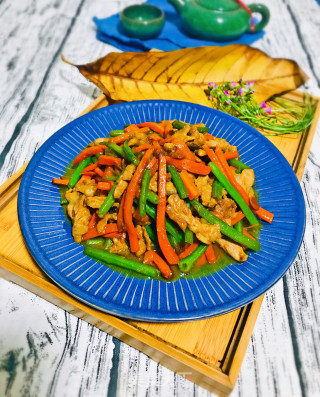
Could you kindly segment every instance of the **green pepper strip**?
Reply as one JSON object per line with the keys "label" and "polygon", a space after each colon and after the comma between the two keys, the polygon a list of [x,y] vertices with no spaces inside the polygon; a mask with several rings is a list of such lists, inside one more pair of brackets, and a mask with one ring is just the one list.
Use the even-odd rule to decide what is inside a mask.
{"label": "green pepper strip", "polygon": [[153,204],[159,204],[159,198],[157,194],[150,190],[148,190],[147,195],[147,200]]}
{"label": "green pepper strip", "polygon": [[64,198],[60,200],[60,204],[63,205],[65,205],[69,203],[67,199],[65,198]]}
{"label": "green pepper strip", "polygon": [[241,233],[243,232],[243,221],[242,219],[234,225],[234,229]]}
{"label": "green pepper strip", "polygon": [[125,258],[124,257],[94,248],[90,247],[85,247],[84,254],[96,260],[112,264],[123,268],[132,270],[138,273],[154,278],[160,278],[160,271],[157,269],[151,266]]}
{"label": "green pepper strip", "polygon": [[146,169],[143,174],[142,180],[140,193],[139,200],[139,214],[143,219],[146,215],[146,207],[147,195],[151,178],[151,173],[150,169]]}
{"label": "green pepper strip", "polygon": [[96,237],[98,238],[93,238],[86,241],[85,244],[87,246],[104,245],[105,241],[106,240],[102,237]]}
{"label": "green pepper strip", "polygon": [[228,163],[232,166],[237,168],[236,173],[240,173],[245,169],[250,169],[250,167],[249,167],[245,164],[239,160],[234,159],[230,159],[229,161],[228,159]]}
{"label": "green pepper strip", "polygon": [[254,240],[244,235],[233,228],[218,218],[209,211],[201,204],[200,204],[198,200],[194,199],[190,201],[190,202],[199,215],[207,221],[212,224],[216,224],[216,223],[220,224],[221,229],[221,233],[225,235],[235,241],[255,251],[259,251],[261,247],[260,243],[256,240]]}
{"label": "green pepper strip", "polygon": [[209,132],[209,128],[208,127],[204,127],[198,126],[197,128],[198,132],[202,133],[206,133]]}
{"label": "green pepper strip", "polygon": [[120,146],[116,144],[111,142],[112,143],[108,143],[107,146],[114,152],[122,157],[125,157],[125,154],[123,150]]}
{"label": "green pepper strip", "polygon": [[[178,242],[182,242],[184,239],[177,229],[177,226],[170,220],[166,218],[165,222],[166,228],[166,229],[169,233],[175,237]],[[149,216],[154,219],[156,219],[156,208],[147,202],[146,205],[146,211]]]}
{"label": "green pepper strip", "polygon": [[210,161],[209,165],[212,169],[212,171],[218,180],[219,180],[230,195],[235,201],[239,206],[248,220],[251,225],[255,225],[259,222],[243,198],[240,194],[229,181],[227,178],[216,164]]}
{"label": "green pepper strip", "polygon": [[126,168],[124,168],[119,176],[119,179],[116,181],[115,182],[108,194],[103,203],[100,207],[98,212],[98,216],[101,218],[103,218],[110,209],[115,201],[114,194],[116,187],[121,175],[122,175]]}
{"label": "green pepper strip", "polygon": [[179,173],[173,165],[168,165],[168,170],[172,178],[172,180],[174,184],[181,199],[185,199],[189,197],[188,191],[187,190],[181,178]]}
{"label": "green pepper strip", "polygon": [[109,132],[109,135],[112,137],[114,137],[124,134],[124,130],[113,130]]}
{"label": "green pepper strip", "polygon": [[113,244],[113,242],[111,238],[106,238],[105,241],[104,246],[104,250],[109,251],[110,247],[111,248]]}
{"label": "green pepper strip", "polygon": [[119,177],[118,175],[105,175],[103,178],[106,180],[113,181],[117,181]]}
{"label": "green pepper strip", "polygon": [[125,141],[123,145],[123,150],[129,162],[135,164],[133,165],[138,166],[139,162],[139,160],[134,154],[128,144],[128,141]]}
{"label": "green pepper strip", "polygon": [[180,260],[178,264],[180,270],[184,273],[188,273],[194,264],[201,256],[206,250],[209,246],[205,244],[199,244],[199,246],[188,256]]}
{"label": "green pepper strip", "polygon": [[216,198],[220,200],[222,198],[223,192],[223,186],[218,180],[214,180],[212,186],[212,197]]}
{"label": "green pepper strip", "polygon": [[91,157],[89,157],[80,162],[80,163],[75,170],[69,181],[68,186],[69,188],[73,188],[76,184],[80,178],[81,174],[81,173],[84,169],[86,167],[92,162]]}
{"label": "green pepper strip", "polygon": [[[187,227],[185,230],[184,235],[184,240],[186,243],[193,244],[194,238],[193,232]],[[190,203],[189,200],[186,200],[185,202],[188,208],[191,209]]]}

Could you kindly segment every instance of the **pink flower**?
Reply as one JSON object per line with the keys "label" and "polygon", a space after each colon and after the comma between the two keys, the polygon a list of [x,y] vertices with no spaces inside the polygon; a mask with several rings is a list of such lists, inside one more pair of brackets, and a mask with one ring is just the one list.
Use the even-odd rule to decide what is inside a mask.
{"label": "pink flower", "polygon": [[243,94],[243,88],[239,88],[238,93],[238,95],[242,96]]}
{"label": "pink flower", "polygon": [[232,81],[231,83],[231,87],[234,88],[236,87],[236,83]]}
{"label": "pink flower", "polygon": [[226,91],[225,89],[224,94],[229,97],[229,93],[227,89]]}
{"label": "pink flower", "polygon": [[211,87],[214,89],[218,88],[217,87],[215,83],[213,82],[209,82],[208,85],[209,89]]}
{"label": "pink flower", "polygon": [[271,107],[267,107],[265,110],[265,112],[271,115],[272,109]]}
{"label": "pink flower", "polygon": [[213,96],[211,94],[209,97],[209,100],[212,100]]}
{"label": "pink flower", "polygon": [[260,105],[261,108],[265,109],[267,106],[265,101],[263,101]]}
{"label": "pink flower", "polygon": [[254,82],[253,81],[249,81],[246,83],[246,87],[247,89],[252,88],[252,87],[254,84]]}
{"label": "pink flower", "polygon": [[224,102],[228,104],[228,105],[231,104],[231,100],[228,100]]}
{"label": "pink flower", "polygon": [[242,99],[239,99],[239,103],[242,104]]}

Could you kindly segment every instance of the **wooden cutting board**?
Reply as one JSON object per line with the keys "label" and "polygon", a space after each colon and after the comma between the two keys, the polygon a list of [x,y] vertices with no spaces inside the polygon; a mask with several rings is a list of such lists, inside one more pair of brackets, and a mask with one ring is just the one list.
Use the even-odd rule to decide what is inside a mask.
{"label": "wooden cutting board", "polygon": [[[130,321],[118,318],[93,309],[70,296],[52,282],[42,271],[30,255],[25,244],[19,227],[17,211],[17,195],[21,178],[25,169],[25,165],[0,187],[0,229],[2,237],[0,243],[0,276],[14,282],[110,334],[147,354],[156,361],[190,380],[211,391],[222,395],[227,394],[231,391],[235,383],[263,300],[263,296],[247,306],[225,315],[209,319],[190,322],[170,324],[149,323]],[[318,99],[314,98],[317,107],[313,123],[303,135],[294,135],[269,138],[285,156],[300,180],[302,175],[320,114],[320,103]],[[82,114],[109,105],[106,97],[101,94]],[[300,101],[304,101],[304,95],[296,91],[285,96]]]}

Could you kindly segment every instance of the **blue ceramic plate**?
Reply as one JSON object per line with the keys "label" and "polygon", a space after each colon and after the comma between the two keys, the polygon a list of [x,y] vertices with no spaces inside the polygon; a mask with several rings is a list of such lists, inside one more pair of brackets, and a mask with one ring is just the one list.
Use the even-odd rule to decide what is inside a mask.
{"label": "blue ceramic plate", "polygon": [[[19,191],[18,204],[19,221],[24,238],[31,253],[41,268],[61,287],[75,297],[98,309],[122,317],[145,321],[181,321],[199,319],[219,315],[236,309],[254,300],[266,291],[283,276],[297,255],[305,230],[305,205],[299,182],[287,161],[274,145],[258,132],[243,122],[224,113],[202,106],[185,102],[156,100],[124,103],[97,110],[78,118],[55,133],[36,153],[25,171]],[[261,248],[260,252],[250,252],[248,260],[241,264],[233,264],[211,275],[193,279],[183,279],[173,282],[134,278],[115,271],[85,256],[81,245],[74,243],[71,233],[71,227],[67,221],[60,203],[59,189],[51,183],[52,178],[63,174],[68,163],[90,142],[99,137],[108,136],[108,131],[123,128],[124,124],[163,119],[177,119],[192,123],[204,122],[210,129],[210,133],[228,140],[232,145],[236,145],[244,162],[254,169],[256,176],[256,184],[261,205],[275,214],[273,224],[265,224],[260,235]]]}

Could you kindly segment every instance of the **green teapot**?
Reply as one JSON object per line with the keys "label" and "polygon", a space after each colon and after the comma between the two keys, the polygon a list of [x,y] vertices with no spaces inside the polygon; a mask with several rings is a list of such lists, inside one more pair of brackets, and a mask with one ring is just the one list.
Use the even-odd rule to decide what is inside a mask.
{"label": "green teapot", "polygon": [[[236,40],[244,33],[252,33],[251,19],[249,12],[235,0],[169,0],[174,6],[184,22],[184,26],[189,33],[197,38],[222,42]],[[261,14],[261,21],[255,25],[254,31],[257,32],[263,29],[269,21],[270,15],[269,9],[265,5],[259,4],[252,4],[247,6],[252,12]]]}

